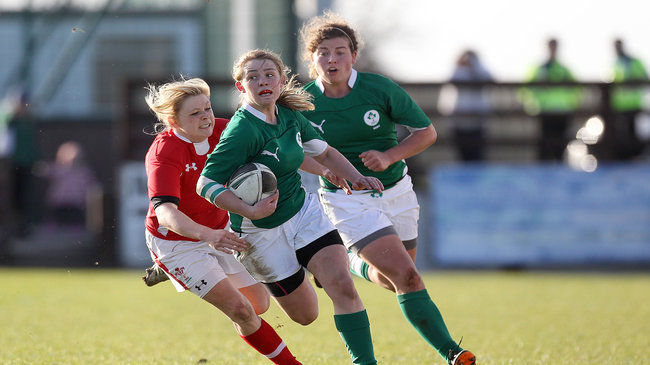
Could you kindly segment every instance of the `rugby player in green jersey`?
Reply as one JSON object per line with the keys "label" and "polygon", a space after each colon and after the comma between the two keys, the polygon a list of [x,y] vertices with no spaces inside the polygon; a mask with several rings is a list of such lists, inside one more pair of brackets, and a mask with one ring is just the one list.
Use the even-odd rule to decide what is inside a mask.
{"label": "rugby player in green jersey", "polygon": [[[450,364],[476,364],[475,356],[469,351],[463,350],[450,336],[441,314],[429,295],[415,265],[419,207],[404,159],[416,155],[436,141],[437,134],[429,119],[406,92],[394,82],[381,75],[357,72],[353,67],[359,51],[359,37],[346,21],[331,12],[312,19],[301,30],[305,60],[309,63],[310,75],[314,80],[303,88],[314,97],[315,110],[302,111],[326,142],[341,152],[362,174],[379,178],[385,187],[384,191],[353,191],[351,195],[336,186],[325,178],[321,178],[320,201],[330,219],[338,230],[349,252],[351,270],[358,275],[396,293],[399,304],[406,318],[420,335]],[[302,169],[327,177],[332,173],[307,159]],[[398,143],[395,124],[404,125],[411,134]],[[314,273],[316,279],[322,281],[318,273]]]}
{"label": "rugby player in green jersey", "polygon": [[[338,233],[323,211],[315,194],[307,194],[302,187],[298,169],[307,154],[336,174],[348,180],[354,189],[372,189],[381,193],[383,187],[378,178],[361,175],[342,155],[323,140],[300,112],[314,108],[309,95],[296,85],[294,78],[288,78],[289,70],[275,53],[264,50],[253,50],[242,55],[235,63],[233,73],[237,88],[241,93],[241,104],[224,131],[218,144],[210,154],[197,184],[197,192],[208,201],[230,212],[231,229],[250,244],[249,248],[234,254],[254,278],[265,284],[274,299],[291,319],[303,325],[313,322],[318,314],[317,296],[311,284],[305,278],[304,267],[318,276],[325,291],[333,303],[335,324],[355,364],[376,364],[374,354],[368,317],[348,271],[347,252]],[[242,165],[250,162],[260,163],[269,167],[277,177],[278,193],[251,205],[247,205],[224,186],[233,172]]]}

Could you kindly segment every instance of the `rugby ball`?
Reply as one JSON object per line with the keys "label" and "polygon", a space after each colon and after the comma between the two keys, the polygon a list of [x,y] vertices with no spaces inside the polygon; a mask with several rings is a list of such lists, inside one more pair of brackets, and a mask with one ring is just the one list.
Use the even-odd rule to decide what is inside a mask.
{"label": "rugby ball", "polygon": [[265,165],[258,163],[247,163],[238,168],[231,176],[228,181],[227,187],[231,191],[244,202],[252,206],[259,201],[271,195],[277,191],[277,180],[273,172]]}

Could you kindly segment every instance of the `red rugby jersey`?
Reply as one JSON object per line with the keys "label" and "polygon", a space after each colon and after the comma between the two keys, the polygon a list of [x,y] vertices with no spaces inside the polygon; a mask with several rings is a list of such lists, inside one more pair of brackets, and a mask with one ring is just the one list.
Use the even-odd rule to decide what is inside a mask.
{"label": "red rugby jersey", "polygon": [[[179,210],[198,223],[213,228],[224,228],[228,220],[227,212],[210,203],[196,193],[196,184],[204,166],[208,155],[214,149],[228,120],[215,117],[215,125],[213,133],[207,140],[201,143],[194,143],[177,135],[171,130],[166,131],[158,134],[146,154],[145,163],[147,178],[148,195],[150,199],[157,196],[171,196],[179,198]],[[180,235],[159,225],[151,200],[145,222],[146,229],[154,236],[168,240],[183,240],[198,241]]]}

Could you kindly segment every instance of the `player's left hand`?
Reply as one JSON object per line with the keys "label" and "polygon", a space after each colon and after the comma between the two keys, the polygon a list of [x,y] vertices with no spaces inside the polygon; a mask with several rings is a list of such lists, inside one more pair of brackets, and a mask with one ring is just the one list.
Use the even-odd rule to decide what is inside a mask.
{"label": "player's left hand", "polygon": [[346,179],[340,177],[331,172],[329,169],[325,169],[322,175],[324,177],[330,182],[345,191],[346,194],[349,195],[351,194],[351,189]]}
{"label": "player's left hand", "polygon": [[372,171],[377,171],[375,172],[383,171],[391,165],[391,161],[386,153],[375,150],[369,150],[360,154],[359,156],[366,167]]}

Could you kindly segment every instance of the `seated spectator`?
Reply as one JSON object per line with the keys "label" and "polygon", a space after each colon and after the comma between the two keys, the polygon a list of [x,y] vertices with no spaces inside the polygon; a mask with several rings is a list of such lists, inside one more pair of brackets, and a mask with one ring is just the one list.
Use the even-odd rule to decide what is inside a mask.
{"label": "seated spectator", "polygon": [[45,174],[49,181],[46,196],[46,201],[49,215],[54,223],[61,225],[81,225],[85,224],[86,201],[89,190],[97,184],[95,176],[84,160],[83,151],[79,143],[72,141],[68,141],[59,146],[54,163],[46,167]]}

